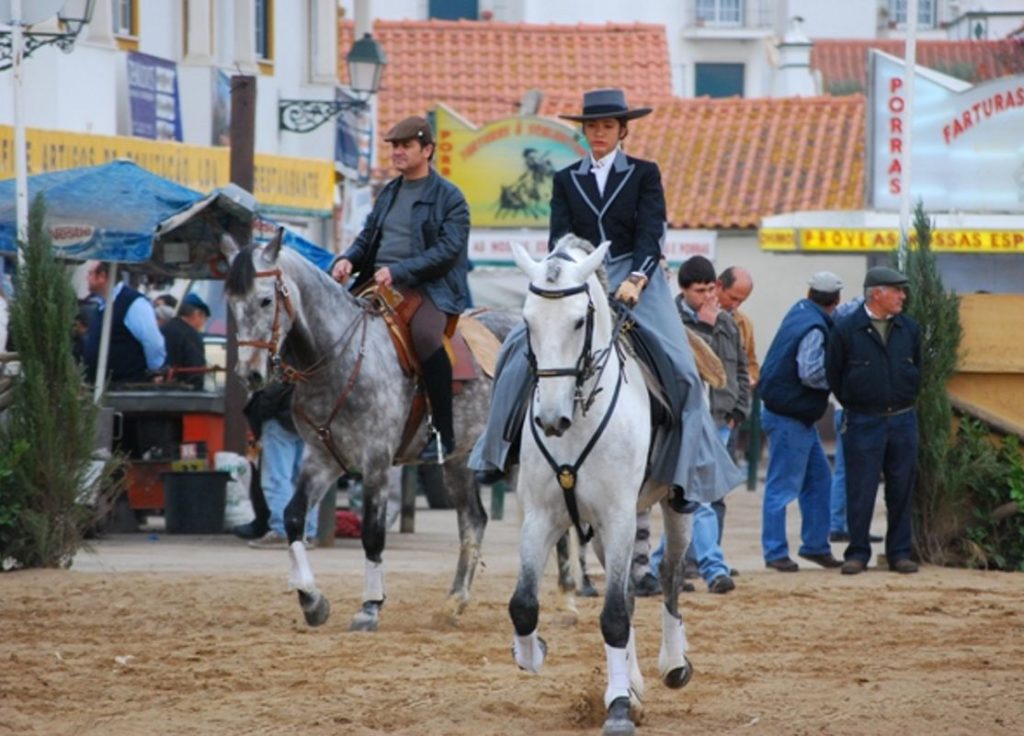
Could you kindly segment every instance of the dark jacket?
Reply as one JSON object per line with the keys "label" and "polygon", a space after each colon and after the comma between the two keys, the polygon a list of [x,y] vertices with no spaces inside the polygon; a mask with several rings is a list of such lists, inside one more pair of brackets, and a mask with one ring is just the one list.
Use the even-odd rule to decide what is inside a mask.
{"label": "dark jacket", "polygon": [[800,379],[797,358],[801,341],[813,330],[820,330],[827,341],[832,322],[831,318],[822,308],[805,298],[797,302],[785,316],[770,346],[762,367],[758,389],[765,406],[772,412],[801,421],[810,426],[823,416],[827,408],[829,391],[825,389],[816,389],[806,385]]}
{"label": "dark jacket", "polygon": [[595,179],[591,172],[591,160],[589,156],[555,174],[552,193],[550,225],[550,248],[563,234],[572,233],[597,245],[606,240],[611,240],[609,258],[632,252],[632,271],[644,273],[650,279],[655,278],[666,228],[665,202],[659,169],[655,163],[627,156],[620,151],[613,160],[604,191],[604,197],[599,194]]}
{"label": "dark jacket", "polygon": [[[181,318],[176,316],[160,328],[165,340],[167,365],[173,369],[178,368],[203,368],[206,364],[204,347],[202,337],[199,332]],[[175,379],[197,390],[203,390],[205,373],[192,371],[177,374]]]}
{"label": "dark jacket", "polygon": [[[467,307],[469,213],[468,206],[460,190],[431,169],[422,194],[413,206],[412,217],[415,246],[420,255],[389,267],[395,286],[419,287],[428,295],[438,309],[449,314],[460,314]],[[402,182],[399,177],[387,183],[380,193],[363,229],[343,256],[350,261],[359,275],[353,286],[354,291],[372,279],[376,254],[380,244],[383,224]]]}
{"label": "dark jacket", "polygon": [[883,343],[864,308],[860,308],[837,322],[827,349],[826,371],[830,388],[847,411],[871,414],[885,414],[914,406],[920,387],[921,350],[919,329],[916,321],[900,313],[893,318],[887,342]]}
{"label": "dark jacket", "polygon": [[704,339],[721,362],[726,375],[727,383],[723,389],[710,388],[710,409],[717,426],[723,426],[730,418],[740,424],[750,412],[751,394],[747,360],[738,326],[728,312],[721,310],[713,326],[695,319],[683,305],[684,297],[680,294],[676,296],[676,305],[684,324]]}
{"label": "dark jacket", "polygon": [[263,423],[271,419],[275,419],[291,432],[297,431],[293,418],[291,408],[294,386],[290,383],[283,383],[275,381],[252,394],[243,411],[249,424],[254,436],[258,440],[261,436]]}
{"label": "dark jacket", "polygon": [[[130,382],[144,382],[150,380],[143,346],[125,325],[125,317],[130,306],[136,299],[144,298],[139,292],[127,286],[123,286],[113,302],[113,309],[107,367],[111,383]],[[93,314],[85,342],[85,354],[88,380],[95,382],[98,363],[103,314],[103,310],[97,309]]]}

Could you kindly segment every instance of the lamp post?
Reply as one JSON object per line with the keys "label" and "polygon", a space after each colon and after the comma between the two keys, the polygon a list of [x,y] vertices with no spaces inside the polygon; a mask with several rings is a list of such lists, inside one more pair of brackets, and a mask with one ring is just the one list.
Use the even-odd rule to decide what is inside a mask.
{"label": "lamp post", "polygon": [[387,60],[382,48],[370,33],[366,33],[355,42],[346,56],[350,83],[355,99],[342,101],[330,100],[307,100],[283,99],[279,101],[279,128],[290,132],[309,133],[346,110],[367,108],[371,97],[379,90],[382,73]]}
{"label": "lamp post", "polygon": [[[27,237],[28,209],[26,135],[25,137],[22,61],[41,46],[54,45],[66,52],[70,52],[81,29],[91,21],[95,0],[35,0],[30,3],[25,0],[0,0],[0,22],[10,26],[10,31],[0,31],[0,71],[13,67],[13,106],[15,159],[17,240],[24,243]],[[34,31],[25,29],[55,15],[58,21],[59,31]]]}

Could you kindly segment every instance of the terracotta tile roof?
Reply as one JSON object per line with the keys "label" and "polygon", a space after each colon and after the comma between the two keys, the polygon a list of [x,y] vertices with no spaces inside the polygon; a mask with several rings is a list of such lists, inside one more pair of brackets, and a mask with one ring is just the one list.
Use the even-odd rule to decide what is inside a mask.
{"label": "terracotta tile roof", "polygon": [[[533,88],[543,92],[541,115],[578,109],[581,91],[600,86],[618,86],[627,89],[631,105],[649,104],[671,96],[671,76],[665,27],[651,24],[552,25],[465,21],[378,21],[373,25],[373,36],[382,44],[388,59],[379,96],[380,128],[410,115],[421,115],[442,101],[476,124],[517,114],[524,93]],[[339,49],[350,49],[353,39],[352,22],[339,22]],[[343,52],[339,56],[339,78],[348,80]]]}
{"label": "terracotta tile roof", "polygon": [[847,97],[730,99],[675,99],[661,104],[652,115],[631,128],[627,149],[631,154],[659,162],[662,173],[671,225],[680,228],[755,228],[763,216],[801,210],[834,209],[859,209],[863,208],[865,97],[853,94]]}
{"label": "terracotta tile roof", "polygon": [[[918,64],[975,83],[1004,76],[1024,73],[1024,39],[1005,39],[992,41],[918,40],[916,54]],[[833,93],[839,89],[847,93],[866,90],[867,50],[874,48],[899,57],[905,54],[904,40],[871,39],[866,40],[815,40],[811,55],[811,66],[822,73],[824,91]]]}

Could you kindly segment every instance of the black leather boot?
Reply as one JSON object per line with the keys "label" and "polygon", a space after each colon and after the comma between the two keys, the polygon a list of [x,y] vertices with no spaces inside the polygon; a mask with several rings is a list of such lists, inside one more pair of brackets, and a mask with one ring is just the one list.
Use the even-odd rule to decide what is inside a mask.
{"label": "black leather boot", "polygon": [[[426,463],[442,464],[446,456],[455,450],[452,407],[452,367],[445,350],[440,348],[422,363],[423,379],[430,405],[433,427],[436,432],[429,433],[427,442],[420,454],[420,460]],[[439,453],[438,449],[437,434],[440,438],[443,452]]]}

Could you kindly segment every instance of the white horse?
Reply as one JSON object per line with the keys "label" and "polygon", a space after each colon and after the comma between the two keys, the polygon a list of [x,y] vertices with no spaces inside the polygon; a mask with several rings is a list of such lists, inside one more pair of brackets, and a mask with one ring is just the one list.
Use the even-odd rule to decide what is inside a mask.
{"label": "white horse", "polygon": [[659,665],[662,680],[670,687],[683,687],[693,671],[686,657],[686,638],[677,600],[683,579],[683,553],[689,541],[690,518],[670,510],[666,498],[669,487],[643,483],[652,435],[649,397],[643,369],[618,334],[604,283],[597,275],[610,243],[598,247],[568,234],[543,261],[535,261],[516,245],[513,249],[516,262],[531,280],[523,311],[529,337],[530,363],[536,380],[522,437],[517,497],[525,512],[520,544],[521,568],[509,609],[515,630],[513,653],[519,668],[536,674],[541,669],[548,646],[538,635],[538,581],[553,543],[572,525],[590,524],[595,536],[595,548],[606,570],[605,600],[600,619],[605,643],[608,679],[604,697],[607,714],[603,734],[633,734],[644,688],[631,623],[633,600],[629,573],[636,526],[636,510],[661,500],[668,542],[662,573],[664,591],[663,626]]}

